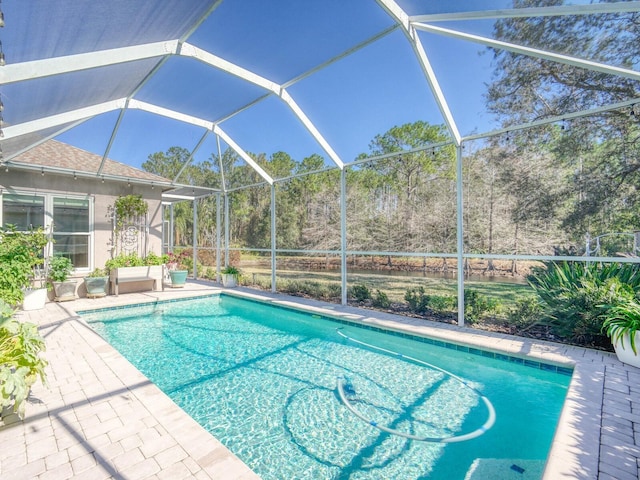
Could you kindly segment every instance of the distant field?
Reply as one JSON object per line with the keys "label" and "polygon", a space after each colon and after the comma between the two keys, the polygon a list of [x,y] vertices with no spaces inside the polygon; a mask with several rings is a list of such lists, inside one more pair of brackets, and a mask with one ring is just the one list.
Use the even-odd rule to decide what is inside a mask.
{"label": "distant field", "polygon": [[[348,274],[348,286],[363,284],[373,291],[377,289],[383,292],[394,302],[403,302],[405,293],[410,288],[423,286],[427,294],[436,295],[457,295],[457,282],[451,279],[383,274],[367,273]],[[506,307],[513,306],[518,298],[532,294],[531,288],[527,285],[510,282],[501,282],[496,278],[485,281],[465,281],[465,288],[476,290],[489,297],[496,299]],[[333,270],[317,272],[297,270],[279,271],[277,273],[277,279],[296,280],[307,280],[325,283],[340,283],[340,272]],[[271,277],[270,269],[257,266],[243,266],[241,271],[250,283],[254,279],[261,283],[267,282]]]}

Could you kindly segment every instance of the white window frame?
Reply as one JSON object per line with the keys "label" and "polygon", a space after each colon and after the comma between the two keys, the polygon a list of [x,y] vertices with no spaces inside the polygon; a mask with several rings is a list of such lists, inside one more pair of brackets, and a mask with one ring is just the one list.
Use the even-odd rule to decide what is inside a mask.
{"label": "white window frame", "polygon": [[[62,192],[55,192],[24,189],[17,189],[3,188],[0,192],[0,225],[4,225],[3,212],[3,200],[5,194],[26,195],[40,197],[44,197],[44,227],[46,231],[50,232],[55,219],[53,217],[53,206],[54,198],[65,198],[79,200],[88,200],[89,202],[88,249],[88,266],[74,268],[74,273],[81,274],[93,271],[95,262],[95,221],[94,217],[95,207],[95,199],[94,195],[69,194]],[[53,253],[53,244],[50,242],[45,248],[45,256],[50,257]],[[85,233],[66,233],[69,235],[85,235]],[[53,234],[57,234],[54,230]]]}

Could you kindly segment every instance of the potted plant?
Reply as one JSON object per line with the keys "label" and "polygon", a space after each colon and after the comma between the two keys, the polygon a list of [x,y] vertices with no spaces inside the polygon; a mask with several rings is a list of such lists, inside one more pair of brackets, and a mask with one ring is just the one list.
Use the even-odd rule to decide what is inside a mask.
{"label": "potted plant", "polygon": [[133,283],[138,284],[143,283],[148,286],[157,287],[162,287],[163,283],[163,265],[166,261],[165,256],[159,256],[153,253],[149,253],[146,257],[142,257],[134,253],[128,254],[121,254],[106,261],[105,266],[108,272],[109,278],[112,288],[111,292],[118,296],[119,290],[119,285],[125,283]]}
{"label": "potted plant", "polygon": [[48,240],[47,236],[42,228],[35,229],[29,232],[20,232],[13,226],[8,226],[0,229],[0,297],[11,306],[23,304],[23,308],[27,310],[33,310],[44,307],[47,295],[46,286],[46,275],[42,267],[44,261],[43,252]]}
{"label": "potted plant", "polygon": [[70,259],[61,255],[57,255],[49,259],[48,265],[49,273],[49,279],[54,287],[55,295],[55,301],[59,302],[73,300],[76,298],[76,289],[77,281],[67,279],[73,270],[73,265]]}
{"label": "potted plant", "polygon": [[109,279],[109,277],[105,269],[101,268],[95,268],[90,274],[86,276],[84,280],[88,298],[97,298],[106,296]]}
{"label": "potted plant", "polygon": [[638,354],[640,343],[640,304],[636,299],[632,299],[625,302],[614,305],[607,310],[603,324],[603,330],[610,338],[617,356],[621,362],[640,368],[640,355]]}
{"label": "potted plant", "polygon": [[234,266],[229,265],[223,269],[221,273],[222,275],[222,282],[224,287],[232,288],[237,286],[238,277],[240,273],[239,269]]}
{"label": "potted plant", "polygon": [[188,273],[188,267],[184,263],[184,262],[188,256],[188,251],[183,251],[177,254],[172,252],[167,253],[167,263],[166,263],[171,282],[170,286],[173,288],[180,288],[184,287]]}

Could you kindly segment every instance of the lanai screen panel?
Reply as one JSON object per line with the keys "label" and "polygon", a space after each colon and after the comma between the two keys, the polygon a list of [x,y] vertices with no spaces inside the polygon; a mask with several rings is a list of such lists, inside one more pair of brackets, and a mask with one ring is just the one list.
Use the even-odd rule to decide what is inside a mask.
{"label": "lanai screen panel", "polygon": [[124,98],[145,78],[154,67],[156,60],[150,59],[133,62],[39,78],[27,81],[2,86],[2,95],[4,106],[3,116],[6,122],[11,125],[19,124],[107,102]]}
{"label": "lanai screen panel", "polygon": [[233,113],[241,106],[249,104],[265,94],[265,90],[247,81],[192,58],[180,57],[170,57],[153,77],[145,84],[135,98],[145,102],[212,122],[218,121]]}
{"label": "lanai screen panel", "polygon": [[347,186],[347,227],[348,249],[358,251],[375,251],[399,253],[420,253],[435,254],[455,251],[456,241],[456,208],[455,153],[452,147],[443,147],[399,155],[363,164],[349,171]]}
{"label": "lanai screen panel", "polygon": [[42,0],[3,2],[2,9],[5,15],[5,26],[2,31],[2,41],[8,64],[143,44],[180,38],[214,4],[214,0],[192,0],[168,1],[150,0],[140,1],[120,0],[100,1],[84,0],[71,2]]}
{"label": "lanai screen panel", "polygon": [[238,0],[231,2],[223,2],[188,41],[199,47],[217,54],[229,61],[277,83],[283,84],[331,59],[392,25],[391,19],[375,2],[368,0],[354,0],[347,2],[336,0],[309,0],[302,2],[266,2],[259,0]]}

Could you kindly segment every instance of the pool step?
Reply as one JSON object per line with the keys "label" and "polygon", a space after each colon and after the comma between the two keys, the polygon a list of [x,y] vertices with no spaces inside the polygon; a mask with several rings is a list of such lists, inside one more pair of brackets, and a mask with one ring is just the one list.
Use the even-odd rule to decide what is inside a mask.
{"label": "pool step", "polygon": [[544,471],[545,461],[541,460],[509,459],[489,458],[479,458],[474,461],[465,476],[465,480],[484,480],[488,479],[495,480],[541,480]]}

